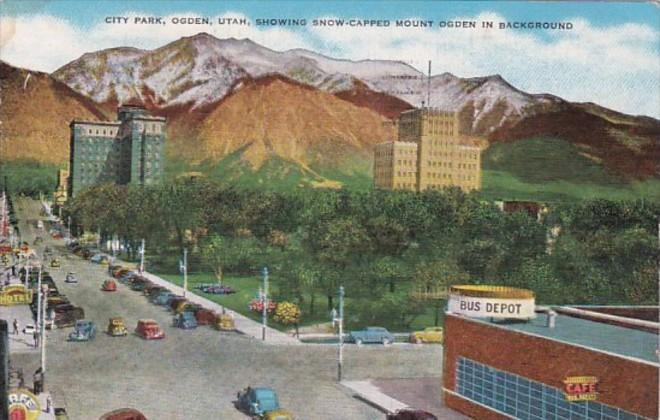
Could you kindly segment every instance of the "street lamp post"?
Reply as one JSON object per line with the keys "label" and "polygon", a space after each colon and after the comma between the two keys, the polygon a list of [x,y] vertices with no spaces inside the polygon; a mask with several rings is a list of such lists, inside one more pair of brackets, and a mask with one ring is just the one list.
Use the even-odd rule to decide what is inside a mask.
{"label": "street lamp post", "polygon": [[141,275],[144,271],[144,263],[145,245],[145,241],[146,240],[142,239],[141,244],[140,251],[139,249],[140,257],[140,273]]}
{"label": "street lamp post", "polygon": [[267,320],[268,302],[268,270],[265,266],[262,271],[263,277],[262,305],[262,340],[265,341],[266,339]]}
{"label": "street lamp post", "polygon": [[343,335],[344,301],[343,303],[344,293],[344,287],[340,286],[338,295],[339,301],[338,305],[339,307],[339,311],[333,309],[332,314],[332,322],[338,325],[338,382],[341,382],[342,378],[343,368],[343,348],[344,344]]}
{"label": "street lamp post", "polygon": [[180,268],[183,275],[183,296],[186,297],[187,287],[187,248],[184,248],[183,253],[183,259],[181,263],[180,264]]}
{"label": "street lamp post", "polygon": [[[40,333],[41,355],[41,379],[42,393],[45,389],[46,360],[46,339],[45,324],[46,312],[47,306],[45,302],[42,305],[42,311],[40,315],[41,316]],[[48,297],[48,285],[43,285],[41,290],[42,296]]]}

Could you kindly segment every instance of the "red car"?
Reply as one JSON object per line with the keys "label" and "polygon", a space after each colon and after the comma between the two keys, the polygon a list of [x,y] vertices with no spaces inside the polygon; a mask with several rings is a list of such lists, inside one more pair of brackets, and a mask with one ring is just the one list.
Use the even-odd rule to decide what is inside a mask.
{"label": "red car", "polygon": [[147,340],[154,339],[162,339],[166,336],[163,331],[155,320],[146,319],[139,320],[135,331],[137,335]]}
{"label": "red car", "polygon": [[409,408],[405,408],[398,410],[394,413],[387,414],[386,420],[438,420],[436,416],[426,411],[417,409]]}
{"label": "red car", "polygon": [[142,413],[137,410],[129,408],[120,409],[104,414],[99,420],[148,420]]}
{"label": "red car", "polygon": [[195,312],[195,315],[198,325],[211,325],[215,323],[217,318],[217,314],[213,311],[208,309],[200,309]]}
{"label": "red car", "polygon": [[103,284],[102,289],[104,291],[113,292],[117,290],[117,286],[115,281],[113,280],[105,280]]}

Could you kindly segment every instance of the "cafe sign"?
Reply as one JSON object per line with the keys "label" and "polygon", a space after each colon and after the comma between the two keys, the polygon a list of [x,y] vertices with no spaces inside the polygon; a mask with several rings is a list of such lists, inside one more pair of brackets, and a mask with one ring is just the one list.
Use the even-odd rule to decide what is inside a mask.
{"label": "cafe sign", "polygon": [[41,413],[41,407],[37,397],[32,393],[26,389],[22,389],[11,390],[8,396],[9,408],[9,420],[37,420]]}
{"label": "cafe sign", "polygon": [[22,285],[11,285],[5,287],[0,293],[0,305],[3,306],[29,304],[32,302],[33,295],[33,291],[31,289],[27,289]]}
{"label": "cafe sign", "polygon": [[535,318],[535,298],[534,293],[528,290],[502,286],[476,285],[463,285],[461,286],[451,286],[448,305],[449,312],[470,317],[483,318],[526,319]]}
{"label": "cafe sign", "polygon": [[593,376],[578,376],[574,377],[568,377],[564,379],[565,390],[565,396],[568,401],[592,401],[597,399],[598,392],[597,390],[598,378]]}

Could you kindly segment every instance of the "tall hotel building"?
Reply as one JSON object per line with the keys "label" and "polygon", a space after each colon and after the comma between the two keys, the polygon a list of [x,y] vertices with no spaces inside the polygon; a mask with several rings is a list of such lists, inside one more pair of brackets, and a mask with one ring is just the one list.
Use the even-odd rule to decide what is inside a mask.
{"label": "tall hotel building", "polygon": [[429,189],[440,189],[444,187],[456,186],[467,192],[481,189],[481,147],[468,144],[475,141],[459,132],[459,119],[456,113],[443,112],[427,108],[404,111],[398,119],[398,141],[389,141],[375,145],[374,172],[374,186],[381,189],[423,191]]}
{"label": "tall hotel building", "polygon": [[69,195],[73,197],[86,187],[105,183],[149,185],[159,182],[162,177],[166,118],[151,116],[142,106],[125,105],[118,108],[118,121],[108,122],[94,122],[75,120],[71,121]]}

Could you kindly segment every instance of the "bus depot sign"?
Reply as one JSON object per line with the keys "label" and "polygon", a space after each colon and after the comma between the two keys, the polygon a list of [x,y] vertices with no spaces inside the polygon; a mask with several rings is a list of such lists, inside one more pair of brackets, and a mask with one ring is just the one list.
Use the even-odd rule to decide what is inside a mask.
{"label": "bus depot sign", "polygon": [[449,297],[448,308],[449,312],[470,317],[483,318],[518,319],[531,319],[535,317],[535,296],[533,292],[528,290],[502,286],[476,285],[451,286]]}
{"label": "bus depot sign", "polygon": [[11,285],[5,287],[0,293],[0,306],[18,305],[25,304],[31,304],[33,296],[33,292],[31,289],[27,289],[22,285]]}
{"label": "bus depot sign", "polygon": [[26,389],[22,389],[11,390],[8,396],[9,408],[9,420],[37,420],[41,412],[41,407],[37,397],[32,393]]}
{"label": "bus depot sign", "polygon": [[598,378],[593,376],[579,376],[575,377],[568,377],[564,379],[565,390],[565,396],[568,401],[592,401],[597,399],[598,392],[597,391]]}

